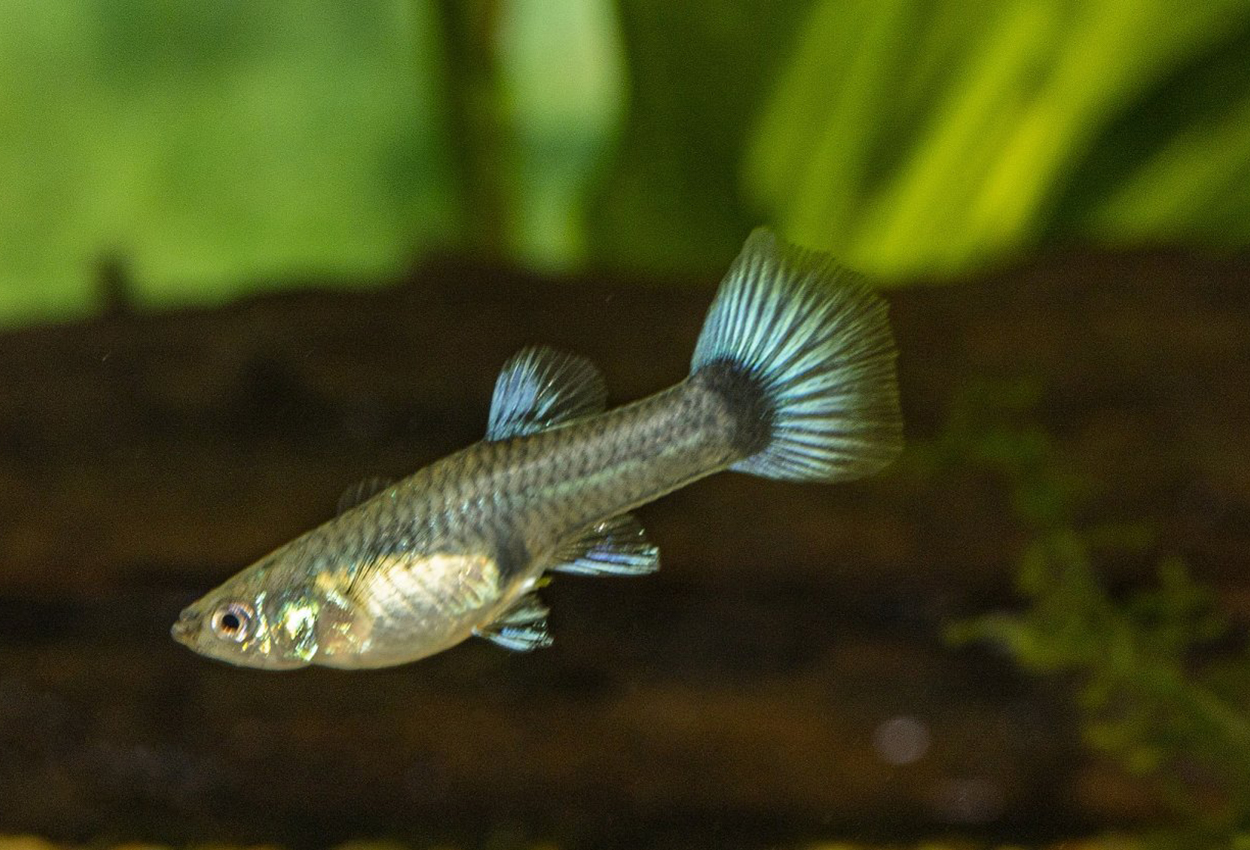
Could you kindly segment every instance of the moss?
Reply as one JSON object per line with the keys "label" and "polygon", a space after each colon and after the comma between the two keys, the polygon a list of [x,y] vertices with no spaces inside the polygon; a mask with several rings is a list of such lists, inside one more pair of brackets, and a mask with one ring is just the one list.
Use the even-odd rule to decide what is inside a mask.
{"label": "moss", "polygon": [[[1183,558],[1157,549],[1152,528],[1142,523],[1086,524],[1077,520],[1098,506],[1094,487],[1068,464],[1030,414],[1039,389],[1023,383],[981,384],[971,387],[954,402],[945,428],[930,454],[935,469],[968,466],[1003,477],[1008,484],[1014,517],[1026,535],[1016,566],[1016,586],[1025,604],[1015,612],[991,614],[951,625],[947,633],[952,642],[988,641],[1006,649],[1026,671],[1069,681],[1087,746],[1114,759],[1128,775],[1152,786],[1171,814],[1155,844],[1172,847],[1230,847],[1250,825],[1250,710],[1246,651],[1217,610],[1214,590],[1194,580]],[[1154,582],[1116,598],[1107,590],[1097,570],[1101,557],[1124,552],[1153,554],[1157,560]]]}

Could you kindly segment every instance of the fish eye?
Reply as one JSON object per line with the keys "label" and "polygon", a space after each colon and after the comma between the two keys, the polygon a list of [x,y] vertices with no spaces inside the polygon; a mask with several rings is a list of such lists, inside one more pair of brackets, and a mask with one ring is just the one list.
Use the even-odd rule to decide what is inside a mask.
{"label": "fish eye", "polygon": [[210,621],[211,628],[218,637],[237,642],[242,642],[248,637],[254,614],[252,607],[246,603],[236,602],[231,602],[223,605],[214,611]]}

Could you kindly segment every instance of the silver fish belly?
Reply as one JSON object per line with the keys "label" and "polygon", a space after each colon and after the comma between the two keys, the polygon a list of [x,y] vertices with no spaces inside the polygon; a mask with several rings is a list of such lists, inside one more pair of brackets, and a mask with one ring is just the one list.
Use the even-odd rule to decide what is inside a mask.
{"label": "silver fish belly", "polygon": [[549,645],[545,607],[534,592],[549,572],[633,576],[658,569],[658,553],[629,511],[702,477],[728,469],[795,481],[840,481],[872,473],[888,463],[902,446],[892,343],[883,302],[823,255],[789,246],[762,230],[754,232],[720,288],[704,326],[687,380],[645,399],[605,412],[606,393],[600,373],[584,358],[544,348],[525,349],[507,362],[497,382],[486,439],[392,484],[379,483],[354,496],[362,502],[265,557],[185,609],[172,631],[175,638],[201,654],[249,667],[287,669],[313,664],[345,668],[381,667],[415,661],[478,635],[517,651]]}

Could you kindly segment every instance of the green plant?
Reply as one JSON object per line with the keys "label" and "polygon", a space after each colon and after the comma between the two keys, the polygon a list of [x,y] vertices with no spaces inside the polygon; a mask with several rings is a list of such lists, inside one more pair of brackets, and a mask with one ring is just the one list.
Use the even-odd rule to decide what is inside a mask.
{"label": "green plant", "polygon": [[1144,524],[1081,525],[1078,510],[1094,503],[1094,487],[1069,469],[1061,452],[1029,415],[1039,395],[1036,386],[1017,384],[978,384],[957,399],[934,454],[938,464],[968,466],[1000,475],[1010,489],[1014,515],[1028,536],[1016,568],[1016,585],[1027,604],[1017,612],[990,614],[950,626],[948,634],[953,642],[990,641],[1005,647],[1025,670],[1039,675],[1064,676],[1072,683],[1087,745],[1115,759],[1127,773],[1153,786],[1176,817],[1166,838],[1169,846],[1230,847],[1250,826],[1250,704],[1247,700],[1249,651],[1243,646],[1233,652],[1213,653],[1214,642],[1230,643],[1233,636],[1211,589],[1195,581],[1182,558],[1167,553],[1158,557],[1156,582],[1117,598],[1102,583],[1097,567],[1100,557],[1125,550],[1145,554],[1155,550],[1152,530]]}

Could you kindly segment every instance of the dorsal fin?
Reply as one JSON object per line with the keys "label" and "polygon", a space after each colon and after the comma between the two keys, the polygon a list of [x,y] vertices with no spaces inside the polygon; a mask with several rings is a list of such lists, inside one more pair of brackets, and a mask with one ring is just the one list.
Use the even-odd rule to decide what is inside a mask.
{"label": "dorsal fin", "polygon": [[337,504],[336,515],[340,515],[363,503],[379,493],[393,483],[392,479],[376,476],[361,480],[343,492]]}
{"label": "dorsal fin", "polygon": [[585,415],[601,412],[606,407],[606,388],[599,370],[585,358],[546,347],[527,347],[516,354],[505,363],[495,385],[487,433],[487,440],[498,440],[536,432]]}
{"label": "dorsal fin", "polygon": [[588,575],[637,575],[651,573],[659,569],[659,550],[647,538],[639,521],[632,514],[624,514],[597,524],[581,537],[574,540],[557,552],[558,563],[548,569],[559,572]]}
{"label": "dorsal fin", "polygon": [[546,617],[549,611],[536,594],[531,592],[520,598],[506,611],[494,621],[484,626],[474,629],[474,634],[513,651],[524,652],[551,646],[552,640],[547,631]]}

